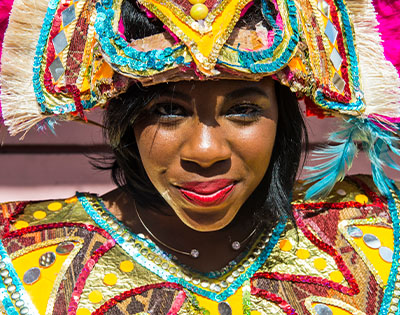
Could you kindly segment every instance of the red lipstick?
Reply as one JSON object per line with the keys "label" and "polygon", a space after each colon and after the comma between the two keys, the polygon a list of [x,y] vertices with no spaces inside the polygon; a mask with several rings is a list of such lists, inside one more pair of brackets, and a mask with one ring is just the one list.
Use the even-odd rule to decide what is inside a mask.
{"label": "red lipstick", "polygon": [[223,179],[217,180],[205,182],[187,182],[182,184],[179,189],[183,196],[190,202],[200,206],[210,206],[217,205],[221,203],[227,198],[234,188],[235,184],[232,180]]}

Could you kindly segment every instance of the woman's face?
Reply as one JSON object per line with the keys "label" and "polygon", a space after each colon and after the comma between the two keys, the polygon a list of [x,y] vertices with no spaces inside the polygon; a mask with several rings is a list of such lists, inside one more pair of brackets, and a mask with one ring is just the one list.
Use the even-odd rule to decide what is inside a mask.
{"label": "woman's face", "polygon": [[259,82],[233,81],[183,82],[169,85],[160,95],[148,104],[149,112],[135,125],[134,130],[140,155],[145,169],[152,183],[182,221],[188,226],[199,231],[213,231],[221,229],[231,222],[241,207],[258,185],[266,173],[274,145],[278,114],[273,79],[267,78]]}

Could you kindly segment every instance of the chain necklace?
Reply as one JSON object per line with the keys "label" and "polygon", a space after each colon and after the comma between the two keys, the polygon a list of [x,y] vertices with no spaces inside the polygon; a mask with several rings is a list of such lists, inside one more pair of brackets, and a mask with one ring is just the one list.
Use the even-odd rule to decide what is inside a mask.
{"label": "chain necklace", "polygon": [[[151,231],[146,225],[142,219],[136,206],[136,204],[134,201],[134,205],[137,216],[140,222],[145,229],[149,234],[153,238],[159,243],[165,247],[177,253],[184,255],[189,256],[193,258],[197,258],[201,255],[198,249],[194,248],[189,251],[183,251],[175,248],[167,244],[162,241],[151,232]],[[236,251],[240,249],[244,243],[245,243],[253,236],[257,229],[256,227],[247,237],[240,241],[234,240],[236,241],[231,242],[231,248]]]}

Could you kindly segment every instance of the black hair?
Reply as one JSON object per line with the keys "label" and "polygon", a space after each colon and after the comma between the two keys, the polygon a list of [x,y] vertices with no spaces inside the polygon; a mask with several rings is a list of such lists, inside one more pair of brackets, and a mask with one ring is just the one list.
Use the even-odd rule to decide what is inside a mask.
{"label": "black hair", "polygon": [[[275,89],[278,105],[278,121],[276,138],[269,166],[264,178],[246,203],[250,202],[255,206],[254,218],[260,222],[265,222],[284,217],[288,217],[294,221],[290,203],[292,191],[300,163],[303,142],[307,145],[307,135],[305,126],[296,96],[286,87],[276,83]],[[146,106],[152,99],[158,96],[161,90],[166,88],[166,84],[161,84],[149,87],[143,87],[138,83],[129,88],[127,92],[110,101],[104,116],[105,135],[108,139],[113,151],[111,168],[113,181],[121,188],[130,194],[139,205],[157,209],[166,203],[150,181],[144,168],[140,157],[133,129],[134,124],[141,118]],[[149,20],[136,4],[136,0],[124,0],[122,8],[122,17],[125,28],[125,35],[128,39],[135,39],[164,31],[157,20]],[[255,20],[259,19],[260,13],[254,9],[248,11],[242,19]],[[136,31],[140,28],[140,33]]]}

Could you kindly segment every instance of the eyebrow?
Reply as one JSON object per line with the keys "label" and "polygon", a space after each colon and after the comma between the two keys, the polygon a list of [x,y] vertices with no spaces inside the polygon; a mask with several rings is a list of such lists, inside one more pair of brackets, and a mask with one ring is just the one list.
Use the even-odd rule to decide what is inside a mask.
{"label": "eyebrow", "polygon": [[161,97],[170,97],[174,99],[175,98],[183,100],[187,100],[190,96],[184,93],[179,92],[179,91],[172,90],[166,89],[168,90],[163,90],[160,94]]}
{"label": "eyebrow", "polygon": [[256,95],[257,96],[261,96],[265,97],[269,99],[269,97],[267,93],[262,89],[257,87],[245,87],[247,88],[243,88],[235,90],[225,95],[225,101],[228,101],[234,99],[241,98],[243,97]]}

